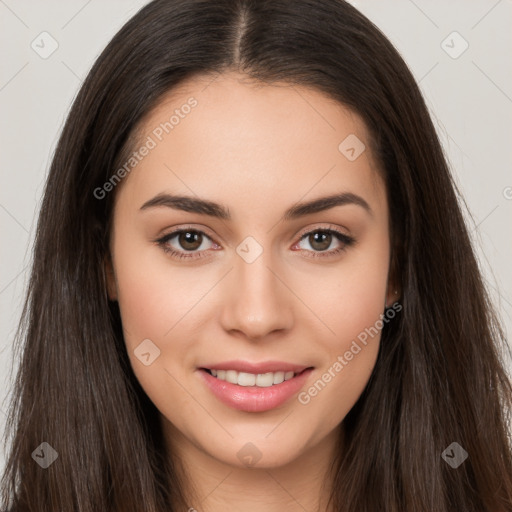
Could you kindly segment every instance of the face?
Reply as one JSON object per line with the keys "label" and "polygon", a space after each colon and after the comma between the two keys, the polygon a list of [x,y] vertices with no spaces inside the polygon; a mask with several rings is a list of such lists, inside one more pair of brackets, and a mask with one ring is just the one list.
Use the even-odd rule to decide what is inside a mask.
{"label": "face", "polygon": [[223,74],[215,79],[195,77],[167,95],[143,121],[137,159],[117,186],[111,240],[110,298],[119,302],[127,350],[137,379],[159,411],[167,435],[219,462],[239,467],[257,463],[258,467],[277,467],[295,461],[333,437],[361,394],[373,370],[378,353],[383,310],[393,299],[388,281],[390,253],[386,191],[370,152],[367,130],[358,116],[319,92],[286,84],[258,85],[236,74]]}

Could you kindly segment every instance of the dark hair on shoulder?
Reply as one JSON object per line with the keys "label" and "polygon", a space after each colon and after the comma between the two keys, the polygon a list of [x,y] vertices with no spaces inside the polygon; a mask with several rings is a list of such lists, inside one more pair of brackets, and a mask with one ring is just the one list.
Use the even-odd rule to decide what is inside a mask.
{"label": "dark hair on shoulder", "polygon": [[[157,411],[137,382],[126,355],[117,303],[109,301],[105,292],[103,263],[108,251],[114,193],[100,200],[94,194],[114,173],[130,148],[140,120],[171,90],[187,78],[236,70],[264,83],[282,81],[317,89],[361,115],[372,136],[371,151],[379,163],[387,189],[392,231],[392,274],[400,287],[403,312],[384,327],[376,367],[363,393],[344,421],[347,450],[335,457],[331,503],[336,511],[385,512],[506,512],[512,510],[512,466],[509,428],[512,390],[500,352],[507,344],[484,285],[459,204],[459,197],[424,99],[404,60],[380,30],[348,2],[336,0],[154,0],[144,7],[122,27],[95,62],[72,106],[51,162],[38,222],[29,287],[16,337],[20,360],[8,421],[10,449],[2,482],[2,506],[12,511],[151,512],[185,509],[178,461],[164,457]],[[456,471],[443,461],[440,453],[455,440],[470,456]],[[58,460],[44,471],[30,456],[42,442],[48,442],[58,453]]]}

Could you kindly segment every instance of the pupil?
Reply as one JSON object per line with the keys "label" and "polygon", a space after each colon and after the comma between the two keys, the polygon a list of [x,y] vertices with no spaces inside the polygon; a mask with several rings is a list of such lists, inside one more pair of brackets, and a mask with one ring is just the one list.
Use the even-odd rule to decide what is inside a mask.
{"label": "pupil", "polygon": [[[317,246],[316,248],[321,251],[325,250],[329,247],[331,240],[332,235],[329,233],[322,232],[318,232],[312,235],[314,242],[312,244],[310,240],[312,247],[315,247],[314,243],[315,244],[320,244],[320,247]],[[320,238],[320,240],[316,239]]]}
{"label": "pupil", "polygon": [[[181,233],[179,242],[184,249],[192,250],[197,249],[201,245],[200,234],[195,232],[187,232]],[[198,238],[199,240],[199,244],[197,244]]]}

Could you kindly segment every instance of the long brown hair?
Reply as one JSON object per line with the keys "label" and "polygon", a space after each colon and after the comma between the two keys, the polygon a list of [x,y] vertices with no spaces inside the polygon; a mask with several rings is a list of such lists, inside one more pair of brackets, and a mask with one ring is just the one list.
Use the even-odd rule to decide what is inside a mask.
{"label": "long brown hair", "polygon": [[[387,188],[392,228],[392,271],[400,285],[402,313],[384,326],[377,363],[364,392],[344,420],[345,451],[333,455],[331,504],[336,511],[385,512],[493,512],[512,511],[512,469],[509,430],[512,390],[500,352],[507,344],[485,289],[459,205],[459,197],[422,95],[403,59],[377,27],[351,5],[340,0],[155,0],[143,8],[118,32],[94,64],[72,106],[53,157],[38,222],[29,287],[16,338],[21,361],[15,382],[8,423],[9,454],[2,482],[3,507],[13,511],[156,512],[187,509],[178,461],[164,455],[157,410],[135,379],[124,347],[118,304],[107,299],[102,265],[108,252],[114,192],[99,200],[93,192],[112,176],[130,147],[139,122],[169,90],[191,76],[237,70],[264,83],[279,81],[311,87],[344,104],[362,117],[372,136],[372,151],[379,162]],[[31,454],[45,441],[59,454],[56,462],[43,470]],[[453,469],[440,455],[455,441],[469,454],[464,463]]]}

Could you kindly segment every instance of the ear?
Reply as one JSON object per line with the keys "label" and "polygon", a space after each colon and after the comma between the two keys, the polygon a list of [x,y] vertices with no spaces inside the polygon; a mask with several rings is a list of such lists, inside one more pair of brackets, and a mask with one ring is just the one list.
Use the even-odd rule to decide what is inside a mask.
{"label": "ear", "polygon": [[388,278],[388,282],[387,286],[386,295],[385,307],[388,308],[392,306],[396,302],[400,299],[402,292],[400,284],[394,276],[396,272],[391,272]]}
{"label": "ear", "polygon": [[396,251],[392,250],[390,261],[388,276],[388,280],[386,292],[385,303],[385,307],[389,308],[401,298],[402,293],[401,278],[401,274],[399,270],[399,263],[396,256]]}
{"label": "ear", "polygon": [[117,284],[113,267],[110,254],[107,254],[104,259],[104,277],[107,293],[109,300],[113,301],[117,301]]}
{"label": "ear", "polygon": [[399,300],[401,294],[400,290],[397,285],[396,286],[393,282],[389,282],[388,285],[386,293],[386,298],[385,307],[388,308],[392,306],[393,304]]}

